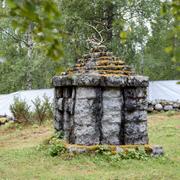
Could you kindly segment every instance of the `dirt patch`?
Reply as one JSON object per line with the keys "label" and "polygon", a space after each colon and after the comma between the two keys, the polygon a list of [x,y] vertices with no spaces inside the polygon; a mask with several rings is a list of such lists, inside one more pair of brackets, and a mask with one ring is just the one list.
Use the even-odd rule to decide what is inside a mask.
{"label": "dirt patch", "polygon": [[152,114],[148,116],[148,123],[150,126],[154,126],[165,121],[170,121],[172,119],[180,120],[180,113],[178,112],[176,112],[176,113],[170,116],[167,115],[169,114],[163,113]]}
{"label": "dirt patch", "polygon": [[53,130],[52,128],[48,126],[44,126],[36,128],[31,127],[29,126],[30,127],[25,127],[20,130],[16,129],[11,129],[8,131],[1,131],[0,129],[0,148],[10,149],[18,149],[27,147],[31,147],[35,146],[39,144],[44,140],[49,137],[53,134]]}

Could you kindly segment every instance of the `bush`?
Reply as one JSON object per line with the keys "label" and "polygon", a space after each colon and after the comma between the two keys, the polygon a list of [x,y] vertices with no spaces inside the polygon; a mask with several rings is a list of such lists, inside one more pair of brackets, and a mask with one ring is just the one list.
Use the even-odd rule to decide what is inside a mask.
{"label": "bush", "polygon": [[44,105],[46,108],[46,118],[48,119],[52,119],[53,117],[53,102],[52,104],[47,96],[44,96]]}
{"label": "bush", "polygon": [[44,95],[44,99],[42,100],[38,97],[33,101],[32,102],[34,105],[34,109],[35,107],[33,114],[33,119],[37,120],[41,126],[42,122],[43,122],[48,119],[52,118],[53,116],[52,104],[49,102],[49,98],[45,96]]}
{"label": "bush", "polygon": [[137,150],[134,149],[130,150],[128,152],[124,152],[118,153],[119,157],[122,159],[131,159],[144,160],[148,160],[146,159],[150,156],[143,150]]}
{"label": "bush", "polygon": [[48,153],[52,156],[54,157],[55,156],[63,154],[66,152],[66,149],[63,142],[58,138],[56,136],[56,135],[50,139],[49,142]]}
{"label": "bush", "polygon": [[30,110],[30,106],[28,106],[28,105],[25,101],[20,99],[20,98],[15,97],[14,100],[14,102],[11,106],[10,104],[10,109],[13,115],[17,122],[23,123],[21,122],[27,123],[29,120],[31,116]]}

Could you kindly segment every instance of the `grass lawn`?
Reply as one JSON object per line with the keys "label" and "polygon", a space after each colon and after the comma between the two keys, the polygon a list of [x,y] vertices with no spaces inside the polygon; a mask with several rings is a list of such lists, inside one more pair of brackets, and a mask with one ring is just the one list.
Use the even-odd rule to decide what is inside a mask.
{"label": "grass lawn", "polygon": [[7,130],[1,127],[0,130],[0,180],[56,180],[66,179],[68,180],[75,179],[80,180],[93,179],[99,179],[103,180],[106,179],[110,180],[121,179],[153,180],[165,179],[169,180],[176,179],[180,179],[180,113],[160,113],[149,115],[149,132],[150,144],[159,144],[164,146],[166,156],[158,158],[148,158],[148,160],[123,160],[119,162],[109,161],[102,156],[94,156],[80,155],[70,159],[66,159],[62,157],[52,157],[47,155],[42,151],[38,151],[36,146],[53,134],[53,128],[48,124],[40,127],[34,126],[23,128],[12,129],[7,131]]}

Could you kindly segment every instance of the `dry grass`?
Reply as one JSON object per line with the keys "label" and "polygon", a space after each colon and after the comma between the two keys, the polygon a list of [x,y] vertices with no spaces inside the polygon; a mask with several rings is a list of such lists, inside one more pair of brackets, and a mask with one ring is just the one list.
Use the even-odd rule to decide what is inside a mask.
{"label": "dry grass", "polygon": [[0,129],[0,149],[21,149],[25,147],[33,147],[39,144],[45,139],[49,137],[53,134],[53,128],[48,124],[40,126],[27,126],[27,125],[22,127],[20,126],[16,128],[14,128]]}

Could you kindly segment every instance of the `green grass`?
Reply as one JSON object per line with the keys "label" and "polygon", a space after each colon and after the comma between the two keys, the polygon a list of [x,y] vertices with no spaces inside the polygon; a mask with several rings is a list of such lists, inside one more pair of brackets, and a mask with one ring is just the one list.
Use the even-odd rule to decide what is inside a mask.
{"label": "green grass", "polygon": [[63,157],[53,157],[49,156],[43,151],[38,151],[36,147],[45,139],[51,135],[53,131],[53,129],[47,125],[40,127],[27,127],[23,129],[13,130],[9,131],[0,129],[0,180],[30,180],[28,179],[37,180],[58,180],[65,179],[69,180],[74,179],[80,180],[93,179],[106,179],[110,180],[121,179],[139,180],[166,179],[179,179],[180,175],[180,113],[175,113],[170,116],[164,113],[160,113],[158,114],[149,115],[149,132],[150,144],[158,144],[163,145],[165,152],[165,156],[158,158],[149,158],[145,161],[141,160],[123,160],[119,162],[111,161],[102,156],[86,155],[80,155],[70,159]]}

